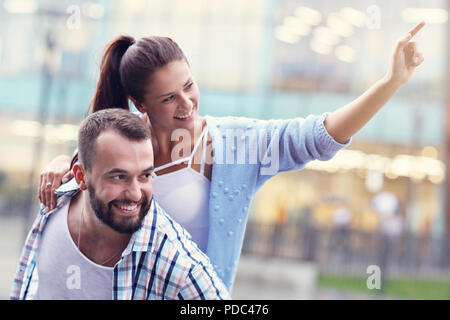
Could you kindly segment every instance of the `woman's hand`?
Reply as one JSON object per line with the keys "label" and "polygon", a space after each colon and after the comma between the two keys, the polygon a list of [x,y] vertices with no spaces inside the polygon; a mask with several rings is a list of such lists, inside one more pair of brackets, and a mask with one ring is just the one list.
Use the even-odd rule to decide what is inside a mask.
{"label": "woman's hand", "polygon": [[386,80],[391,83],[401,86],[407,82],[411,77],[413,72],[424,60],[423,54],[418,51],[416,42],[410,41],[415,35],[425,24],[425,22],[421,22],[412,29],[409,32],[405,37],[399,40],[392,58],[392,62],[389,70],[386,76]]}
{"label": "woman's hand", "polygon": [[426,24],[422,22],[416,26],[402,39],[398,41],[392,60],[390,68],[386,76],[373,85],[359,97],[350,103],[329,114],[324,123],[326,129],[331,136],[339,143],[344,143],[359,131],[394,95],[400,88],[404,84],[410,79],[415,68],[421,64],[424,60],[423,55],[418,51],[415,43],[410,41],[415,34]]}
{"label": "woman's hand", "polygon": [[61,184],[68,181],[73,178],[73,174],[70,170],[71,157],[63,155],[55,158],[50,163],[44,170],[40,175],[38,194],[39,199],[42,204],[47,207],[48,211],[54,209],[56,205],[56,196],[54,192]]}

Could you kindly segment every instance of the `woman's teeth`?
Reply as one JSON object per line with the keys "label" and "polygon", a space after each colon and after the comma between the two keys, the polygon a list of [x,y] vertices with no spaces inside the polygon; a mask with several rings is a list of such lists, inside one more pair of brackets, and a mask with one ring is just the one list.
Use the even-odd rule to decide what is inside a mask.
{"label": "woman's teeth", "polygon": [[184,119],[188,118],[192,115],[193,111],[193,109],[192,109],[189,114],[181,116],[175,116],[175,118],[180,119]]}

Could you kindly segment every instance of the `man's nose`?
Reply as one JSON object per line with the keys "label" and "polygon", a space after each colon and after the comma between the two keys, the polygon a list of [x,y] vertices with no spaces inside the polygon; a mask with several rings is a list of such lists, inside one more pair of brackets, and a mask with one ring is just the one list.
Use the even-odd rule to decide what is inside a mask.
{"label": "man's nose", "polygon": [[127,189],[127,198],[129,199],[137,202],[137,201],[141,200],[142,196],[142,192],[140,183],[136,180],[133,180],[129,185]]}

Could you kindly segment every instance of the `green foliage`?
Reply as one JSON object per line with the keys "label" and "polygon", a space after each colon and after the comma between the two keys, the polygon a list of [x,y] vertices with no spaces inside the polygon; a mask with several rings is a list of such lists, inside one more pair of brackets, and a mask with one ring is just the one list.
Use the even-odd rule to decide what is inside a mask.
{"label": "green foliage", "polygon": [[342,275],[321,274],[318,278],[318,286],[322,288],[331,288],[337,290],[341,290],[344,292],[360,293],[370,298],[371,294],[375,299],[377,295],[382,295],[388,298],[401,299],[438,300],[446,300],[450,299],[450,281],[429,279],[397,278],[389,278],[384,280],[385,286],[380,290],[369,290],[366,285],[367,278],[354,276]]}

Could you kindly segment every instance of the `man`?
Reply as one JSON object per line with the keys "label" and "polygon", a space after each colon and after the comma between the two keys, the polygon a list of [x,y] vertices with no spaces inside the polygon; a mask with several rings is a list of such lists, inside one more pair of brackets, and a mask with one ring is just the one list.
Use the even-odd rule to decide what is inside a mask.
{"label": "man", "polygon": [[78,139],[79,162],[72,167],[75,179],[56,190],[59,195],[56,208],[45,215],[42,208],[29,234],[21,256],[19,268],[14,282],[11,299],[229,299],[229,295],[225,287],[216,274],[209,260],[190,239],[189,235],[160,208],[152,198],[152,187],[153,153],[149,128],[139,117],[121,109],[109,109],[96,112],[83,121],[80,127]]}

